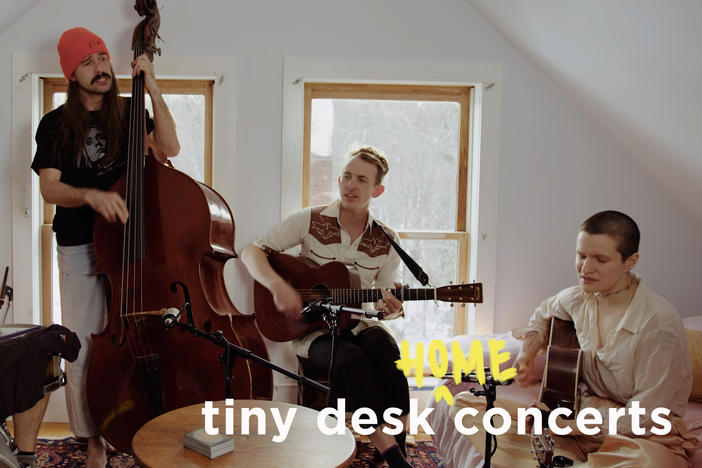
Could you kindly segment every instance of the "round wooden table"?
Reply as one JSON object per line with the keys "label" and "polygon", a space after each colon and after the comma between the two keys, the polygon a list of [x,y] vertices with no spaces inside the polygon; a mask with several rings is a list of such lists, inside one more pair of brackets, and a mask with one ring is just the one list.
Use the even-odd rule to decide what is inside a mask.
{"label": "round wooden table", "polygon": [[[319,412],[284,402],[260,400],[234,400],[234,406],[227,406],[224,401],[215,401],[212,406],[219,408],[219,414],[213,417],[213,426],[219,428],[220,434],[225,434],[225,410],[234,411],[234,451],[212,459],[183,447],[183,437],[187,432],[204,427],[205,418],[202,414],[204,403],[173,410],[146,423],[135,435],[132,441],[132,452],[140,465],[148,468],[171,467],[188,468],[192,467],[273,468],[281,467],[332,468],[348,466],[353,460],[356,450],[355,439],[346,427],[343,435],[323,435],[316,426]],[[259,436],[257,417],[251,416],[248,435],[241,434],[241,408],[250,408],[261,407],[266,415],[266,433]],[[297,408],[291,427],[285,440],[279,443],[271,441],[278,431],[270,409],[277,407],[284,422],[290,408]],[[336,427],[336,419],[327,417],[327,427]]]}

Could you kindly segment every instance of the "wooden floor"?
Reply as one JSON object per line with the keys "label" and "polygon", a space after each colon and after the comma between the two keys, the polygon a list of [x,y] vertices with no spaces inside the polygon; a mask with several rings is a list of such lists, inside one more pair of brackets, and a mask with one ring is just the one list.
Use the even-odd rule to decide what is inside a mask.
{"label": "wooden floor", "polygon": [[[39,434],[39,438],[65,438],[71,436],[72,434],[68,423],[43,422],[40,427]],[[11,432],[14,432],[13,424],[12,421],[7,421],[7,425]]]}

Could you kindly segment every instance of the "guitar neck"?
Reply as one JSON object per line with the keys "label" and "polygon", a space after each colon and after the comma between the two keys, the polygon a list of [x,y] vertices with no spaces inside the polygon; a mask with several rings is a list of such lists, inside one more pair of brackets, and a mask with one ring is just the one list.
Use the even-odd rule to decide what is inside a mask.
{"label": "guitar neck", "polygon": [[[401,301],[437,301],[457,303],[482,303],[482,283],[469,284],[452,285],[435,288],[414,288],[404,287],[389,290],[391,294]],[[376,302],[382,298],[382,289],[361,289],[316,288],[312,289],[298,289],[304,302],[309,302],[322,298],[328,299],[337,304],[354,304]]]}
{"label": "guitar neck", "polygon": [[[370,302],[376,302],[382,298],[382,289],[332,289],[329,291],[334,302],[340,304],[352,304]],[[401,301],[416,301],[437,300],[436,288],[400,288],[398,289],[391,289],[390,293]]]}

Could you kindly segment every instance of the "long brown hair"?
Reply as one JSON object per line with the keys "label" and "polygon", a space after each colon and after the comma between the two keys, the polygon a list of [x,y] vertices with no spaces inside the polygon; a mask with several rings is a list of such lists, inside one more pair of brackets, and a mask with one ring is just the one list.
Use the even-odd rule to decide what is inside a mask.
{"label": "long brown hair", "polygon": [[[57,137],[54,142],[54,154],[59,166],[74,164],[77,156],[83,154],[85,141],[91,126],[90,114],[81,101],[79,87],[76,81],[69,81],[62,119],[57,132]],[[126,136],[127,126],[124,117],[125,108],[124,99],[120,96],[116,78],[112,69],[112,85],[109,91],[104,95],[102,105],[97,114],[95,125],[102,131],[106,141],[106,153],[104,163],[106,165],[119,155],[121,139]]]}

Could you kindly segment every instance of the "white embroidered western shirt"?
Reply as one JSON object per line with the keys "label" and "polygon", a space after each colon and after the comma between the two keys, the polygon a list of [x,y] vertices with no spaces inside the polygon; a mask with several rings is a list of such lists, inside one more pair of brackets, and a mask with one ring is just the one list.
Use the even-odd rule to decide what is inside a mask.
{"label": "white embroidered western shirt", "polygon": [[[374,222],[374,218],[369,214],[365,232],[352,242],[349,235],[341,226],[338,219],[340,202],[337,200],[328,206],[317,206],[304,209],[290,216],[280,224],[254,242],[256,246],[282,252],[299,245],[301,246],[301,255],[320,265],[335,261],[356,267],[363,289],[378,288],[393,288],[401,261],[399,256],[381,230]],[[292,341],[293,349],[297,355],[306,358],[312,341],[327,331],[318,330]],[[363,320],[351,331],[355,334],[370,326],[382,326],[376,321]],[[400,239],[395,232],[382,225],[398,244]]]}
{"label": "white embroidered western shirt", "polygon": [[[652,410],[659,407],[671,409],[672,416],[681,417],[685,411],[692,386],[691,360],[682,321],[676,309],[667,301],[650,290],[640,281],[632,300],[619,323],[600,341],[598,326],[598,305],[596,296],[583,292],[579,286],[570,287],[543,301],[531,316],[528,327],[513,330],[514,338],[523,339],[530,334],[536,334],[543,347],[547,345],[551,316],[573,321],[581,349],[583,350],[582,375],[592,393],[614,401],[629,408],[634,401],[638,401],[640,408],[646,408],[646,413],[640,420],[640,427],[649,429],[652,424],[650,417]],[[631,418],[628,414],[617,421],[617,434],[632,435]],[[607,413],[603,413],[604,428],[608,427]]]}

